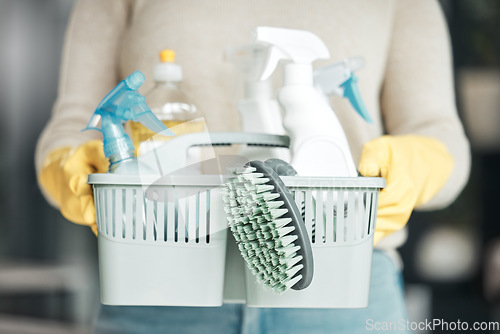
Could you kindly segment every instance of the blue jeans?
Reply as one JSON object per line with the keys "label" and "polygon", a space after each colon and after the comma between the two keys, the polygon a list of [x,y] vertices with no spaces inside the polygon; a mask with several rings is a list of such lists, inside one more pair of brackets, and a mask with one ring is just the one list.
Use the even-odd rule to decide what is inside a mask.
{"label": "blue jeans", "polygon": [[390,333],[397,334],[408,333],[400,326],[407,318],[401,273],[392,260],[380,251],[374,251],[373,258],[369,306],[362,309],[301,309],[249,308],[242,304],[226,304],[220,307],[146,307],[124,306],[102,306],[96,324],[95,333],[112,334],[169,333],[184,334],[198,333],[207,334],[215,333],[232,334],[250,334],[339,333],[355,334],[366,333]]}

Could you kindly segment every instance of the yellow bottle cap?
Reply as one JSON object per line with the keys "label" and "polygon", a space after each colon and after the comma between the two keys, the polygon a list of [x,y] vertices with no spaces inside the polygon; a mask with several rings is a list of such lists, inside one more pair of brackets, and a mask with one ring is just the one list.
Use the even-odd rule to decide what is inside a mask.
{"label": "yellow bottle cap", "polygon": [[175,60],[175,53],[173,50],[165,49],[160,52],[160,61],[163,62],[174,62]]}

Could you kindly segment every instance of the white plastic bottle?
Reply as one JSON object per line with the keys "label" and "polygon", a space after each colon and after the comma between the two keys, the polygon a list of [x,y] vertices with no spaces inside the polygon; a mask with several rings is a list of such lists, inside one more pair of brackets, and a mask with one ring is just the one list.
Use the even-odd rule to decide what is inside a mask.
{"label": "white plastic bottle", "polygon": [[[279,135],[285,135],[280,107],[273,95],[272,83],[270,79],[260,80],[260,75],[259,71],[262,67],[266,60],[267,48],[257,44],[251,44],[238,47],[230,48],[226,50],[225,56],[226,60],[233,62],[238,71],[237,75],[242,83],[243,89],[243,95],[237,104],[237,108],[240,114],[242,127],[243,131],[249,133],[261,133]],[[265,160],[271,158],[278,158],[290,162],[290,151],[286,148],[265,148],[261,147],[255,148],[243,146],[239,153],[249,160]]]}
{"label": "white plastic bottle", "polygon": [[[183,74],[181,66],[175,63],[175,52],[167,49],[160,52],[160,62],[154,67],[154,76],[155,84],[153,88],[145,93],[146,102],[158,119],[159,119],[178,136],[188,133],[205,131],[206,125],[203,116],[197,106],[187,94],[181,89],[181,85],[183,78]],[[156,136],[146,128],[137,123],[130,123],[131,135],[138,156],[148,153],[153,149],[159,146],[173,137]],[[199,154],[199,150],[198,153],[189,152],[192,154]]]}
{"label": "white plastic bottle", "polygon": [[292,154],[292,164],[300,176],[308,176],[356,177],[357,173],[343,128],[330,106],[314,86],[312,62],[318,59],[326,59],[330,57],[329,51],[324,44],[316,35],[307,31],[268,27],[257,27],[254,33],[254,40],[270,46],[270,50],[266,65],[260,78],[265,79],[274,71],[280,61],[285,60],[284,69],[283,85],[278,94],[278,101],[285,110],[284,121],[284,126],[291,138]]}

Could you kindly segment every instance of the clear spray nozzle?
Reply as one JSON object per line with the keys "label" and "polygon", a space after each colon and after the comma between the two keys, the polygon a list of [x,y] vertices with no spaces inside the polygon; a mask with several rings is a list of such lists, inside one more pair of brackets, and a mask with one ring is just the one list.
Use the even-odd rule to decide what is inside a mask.
{"label": "clear spray nozzle", "polygon": [[126,78],[124,79],[125,83],[129,89],[134,90],[138,90],[145,80],[145,76],[139,71],[135,71]]}
{"label": "clear spray nozzle", "polygon": [[268,47],[260,43],[253,43],[251,44],[227,48],[224,53],[224,59],[229,62],[232,62],[244,75],[246,80],[256,81],[259,80],[267,58]]}

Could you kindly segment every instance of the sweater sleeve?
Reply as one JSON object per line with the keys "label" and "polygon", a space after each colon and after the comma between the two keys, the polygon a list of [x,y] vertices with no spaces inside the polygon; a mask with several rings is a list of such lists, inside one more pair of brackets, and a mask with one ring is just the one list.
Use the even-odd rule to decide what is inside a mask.
{"label": "sweater sleeve", "polygon": [[437,1],[433,0],[405,1],[398,0],[394,18],[392,38],[381,97],[381,109],[387,133],[391,135],[416,134],[432,137],[441,141],[446,145],[454,160],[454,169],[448,181],[436,196],[428,203],[418,209],[435,209],[447,206],[457,197],[467,182],[470,169],[470,159],[469,144],[458,116],[455,101],[449,36],[444,17]]}
{"label": "sweater sleeve", "polygon": [[99,133],[95,131],[80,132],[86,125],[96,106],[109,90],[113,88],[119,80],[118,63],[120,40],[127,24],[129,3],[127,0],[106,1],[100,0],[78,0],[73,9],[66,32],[59,78],[58,96],[53,107],[52,114],[39,139],[36,147],[35,162],[37,174],[41,171],[45,159],[53,150],[63,147],[75,147],[91,139],[99,138]]}

